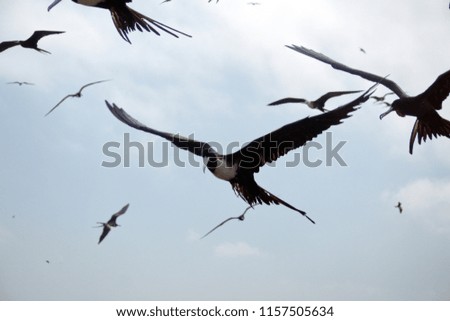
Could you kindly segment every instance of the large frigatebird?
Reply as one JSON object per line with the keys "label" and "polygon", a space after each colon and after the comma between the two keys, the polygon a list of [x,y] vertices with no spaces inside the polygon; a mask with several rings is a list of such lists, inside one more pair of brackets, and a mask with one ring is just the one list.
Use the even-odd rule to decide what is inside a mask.
{"label": "large frigatebird", "polygon": [[56,34],[64,33],[64,31],[52,31],[38,30],[33,33],[29,38],[25,40],[5,41],[0,43],[0,52],[3,52],[5,50],[15,46],[19,45],[25,48],[28,48],[36,50],[40,52],[50,54],[50,52],[42,49],[37,46],[38,41],[42,38],[49,35]]}
{"label": "large frigatebird", "polygon": [[416,121],[413,127],[410,138],[409,147],[409,153],[413,154],[413,147],[416,136],[419,144],[429,138],[430,140],[434,137],[443,136],[450,138],[450,121],[443,118],[436,112],[442,108],[442,103],[448,96],[450,92],[450,70],[442,74],[423,92],[416,96],[410,96],[406,94],[400,86],[391,80],[379,76],[371,73],[349,67],[330,58],[322,54],[301,46],[292,45],[287,47],[301,53],[330,65],[335,69],[357,75],[365,79],[379,83],[383,85],[395,93],[399,98],[393,101],[389,110],[379,116],[381,119],[394,110],[401,118],[406,115],[416,117]]}
{"label": "large frigatebird", "polygon": [[329,112],[312,117],[307,117],[284,126],[252,141],[239,150],[231,154],[223,155],[219,154],[212,146],[205,142],[198,141],[175,134],[160,131],[149,127],[141,123],[116,105],[105,101],[106,105],[114,116],[122,122],[136,129],[159,136],[170,141],[176,146],[203,158],[204,164],[216,177],[229,182],[235,192],[239,196],[251,206],[258,204],[281,204],[301,214],[313,223],[312,219],[307,216],[305,212],[296,208],[258,185],[254,178],[254,174],[259,172],[259,168],[276,160],[290,151],[302,146],[332,126],[340,124],[343,119],[350,117],[350,113],[356,110],[359,105],[368,100],[372,92],[373,85],[370,89],[354,100]]}
{"label": "large frigatebird", "polygon": [[130,204],[126,204],[123,208],[116,213],[112,215],[110,219],[105,223],[101,222],[96,222],[101,225],[97,227],[103,227],[102,233],[99,239],[98,245],[102,242],[102,241],[107,235],[110,232],[111,228],[119,226],[121,226],[116,223],[116,220],[119,216],[124,214],[127,210]]}
{"label": "large frigatebird", "polygon": [[[153,32],[157,35],[161,35],[157,29],[161,30],[177,38],[178,38],[178,34],[190,37],[191,36],[144,15],[130,8],[125,4],[133,1],[131,0],[71,0],[74,2],[82,5],[106,9],[110,11],[113,22],[120,36],[126,41],[131,44],[131,42],[128,37],[128,32],[137,30],[141,31],[145,30],[149,32]],[[62,0],[55,0],[48,8],[49,11]]]}

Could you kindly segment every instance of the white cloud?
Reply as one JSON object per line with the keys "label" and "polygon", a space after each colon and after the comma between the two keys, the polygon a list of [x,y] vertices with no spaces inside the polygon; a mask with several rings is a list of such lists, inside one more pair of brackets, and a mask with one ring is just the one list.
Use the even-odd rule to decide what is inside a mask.
{"label": "white cloud", "polygon": [[252,246],[245,242],[237,242],[233,243],[229,242],[225,242],[215,247],[214,252],[216,256],[223,257],[233,258],[240,257],[257,257],[262,255],[262,252],[257,248]]}

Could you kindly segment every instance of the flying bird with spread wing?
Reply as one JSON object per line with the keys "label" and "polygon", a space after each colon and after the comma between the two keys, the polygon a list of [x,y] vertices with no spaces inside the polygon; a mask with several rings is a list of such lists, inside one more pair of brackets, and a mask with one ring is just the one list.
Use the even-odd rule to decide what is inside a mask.
{"label": "flying bird with spread wing", "polygon": [[333,92],[329,92],[323,95],[316,100],[312,101],[309,101],[305,99],[301,98],[292,98],[290,97],[281,99],[268,104],[268,106],[272,106],[289,103],[301,103],[306,104],[309,108],[313,109],[317,109],[323,112],[329,111],[324,108],[325,104],[330,98],[348,94],[358,93],[363,91],[335,91]]}
{"label": "flying bird with spread wing", "polygon": [[260,168],[266,164],[275,161],[280,157],[293,150],[302,146],[332,126],[340,124],[345,119],[351,116],[350,113],[355,111],[359,105],[368,100],[372,92],[373,86],[353,101],[331,111],[317,116],[304,118],[284,126],[252,141],[239,150],[231,154],[221,155],[208,143],[157,130],[144,125],[113,103],[105,102],[110,111],[117,119],[131,127],[163,138],[170,141],[176,146],[203,158],[204,164],[213,175],[230,183],[234,192],[251,206],[258,204],[269,204],[283,205],[301,214],[313,223],[312,219],[307,216],[305,211],[296,208],[258,185],[254,178],[254,174],[259,172]]}
{"label": "flying bird with spread wing", "polygon": [[25,40],[5,41],[0,43],[0,52],[2,52],[12,47],[19,45],[23,47],[23,48],[27,48],[36,50],[39,52],[44,53],[51,54],[50,52],[40,48],[38,48],[37,44],[40,39],[46,36],[56,34],[60,34],[66,32],[64,31],[52,31],[38,30],[33,33],[29,38]]}
{"label": "flying bird with spread wing", "polygon": [[18,81],[13,81],[15,82],[7,82],[7,84],[16,84],[20,86],[25,85],[34,85],[34,83],[26,82],[27,81],[22,82]]}
{"label": "flying bird with spread wing", "polygon": [[216,226],[211,230],[207,233],[201,237],[201,239],[205,238],[207,236],[217,229],[218,228],[226,223],[231,220],[236,219],[240,221],[244,221],[246,212],[250,209],[254,207],[251,206],[248,206],[242,214],[236,217],[231,217],[225,220]]}
{"label": "flying bird with spread wing", "polygon": [[443,73],[423,92],[416,96],[408,96],[399,85],[390,80],[371,73],[349,67],[313,50],[304,47],[292,45],[287,47],[301,53],[330,65],[335,69],[359,76],[367,80],[379,83],[394,92],[399,98],[393,101],[388,111],[381,114],[380,120],[394,110],[401,118],[406,115],[416,117],[416,120],[411,133],[409,144],[409,153],[413,155],[413,147],[416,136],[419,145],[429,137],[430,141],[433,137],[442,136],[450,138],[450,121],[443,118],[436,111],[442,109],[442,103],[448,96],[450,92],[450,70]]}
{"label": "flying bird with spread wing", "polygon": [[389,92],[387,93],[382,96],[376,96],[372,95],[370,98],[375,100],[376,103],[381,103],[385,102],[386,97],[389,95],[395,94],[393,92]]}
{"label": "flying bird with spread wing", "polygon": [[397,202],[399,203],[395,206],[394,207],[399,209],[399,210],[400,215],[403,211],[402,205],[401,202]]}
{"label": "flying bird with spread wing", "polygon": [[83,95],[81,93],[83,89],[89,86],[100,83],[105,82],[110,80],[101,80],[95,82],[89,83],[81,87],[81,88],[77,93],[73,94],[69,94],[67,95],[63,98],[48,112],[44,115],[44,117],[51,113],[54,109],[55,109],[64,101],[68,98],[73,97],[79,98]]}
{"label": "flying bird with spread wing", "polygon": [[[158,29],[167,33],[177,38],[181,35],[191,37],[191,36],[144,15],[130,8],[125,4],[133,1],[131,0],[72,0],[72,1],[82,5],[106,9],[110,11],[114,25],[120,36],[126,41],[131,44],[131,42],[128,37],[128,33],[132,31],[139,30],[141,33],[144,30],[148,32],[152,32],[159,36],[160,34]],[[55,0],[48,8],[49,11],[62,0]]]}
{"label": "flying bird with spread wing", "polygon": [[97,226],[98,227],[103,227],[102,233],[99,239],[98,243],[99,245],[108,234],[110,232],[111,228],[121,226],[116,223],[117,218],[122,215],[126,212],[130,204],[126,204],[123,208],[116,213],[111,216],[111,217],[106,223],[102,222],[98,222],[96,223],[101,225]]}

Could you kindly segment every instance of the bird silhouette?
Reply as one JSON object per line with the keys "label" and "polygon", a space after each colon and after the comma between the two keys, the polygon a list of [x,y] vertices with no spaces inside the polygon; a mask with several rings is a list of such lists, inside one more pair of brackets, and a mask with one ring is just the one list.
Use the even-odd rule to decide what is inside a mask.
{"label": "bird silhouette", "polygon": [[5,50],[18,45],[22,46],[23,48],[27,48],[36,50],[42,53],[45,53],[50,54],[50,52],[40,48],[38,48],[37,44],[40,39],[46,36],[56,34],[60,34],[65,32],[63,31],[50,31],[38,30],[40,31],[35,31],[28,39],[24,40],[9,41],[5,41],[0,43],[0,52],[6,51]]}
{"label": "bird silhouette", "polygon": [[416,137],[419,145],[429,137],[430,141],[433,137],[442,136],[450,138],[450,121],[443,118],[436,112],[442,108],[442,103],[448,96],[450,92],[450,70],[442,74],[423,92],[416,96],[408,96],[399,85],[390,80],[371,73],[349,67],[313,50],[303,47],[293,45],[287,47],[301,53],[330,65],[335,69],[359,76],[367,80],[379,83],[394,92],[399,98],[393,101],[388,111],[380,115],[380,120],[394,110],[399,116],[404,117],[405,115],[417,117],[411,133],[409,144],[409,153],[413,155],[413,147]]}
{"label": "bird silhouette", "polygon": [[34,83],[32,83],[24,81],[24,82],[15,81],[13,82],[7,82],[7,84],[16,84],[20,86],[25,85],[34,85]]}
{"label": "bird silhouette", "polygon": [[254,207],[250,206],[248,206],[243,213],[239,216],[235,217],[231,217],[225,220],[216,226],[211,230],[207,233],[201,237],[201,239],[205,238],[207,236],[217,229],[218,228],[223,225],[229,221],[234,219],[238,219],[238,220],[242,221],[245,219],[245,215],[248,210]]}
{"label": "bird silhouette", "polygon": [[116,219],[120,216],[124,214],[127,210],[130,204],[126,204],[123,208],[116,213],[112,215],[110,219],[105,223],[101,222],[96,222],[101,225],[97,226],[99,227],[103,227],[102,233],[99,239],[98,243],[99,245],[106,236],[107,236],[111,229],[111,228],[121,226],[116,223]]}
{"label": "bird silhouette", "polygon": [[272,162],[289,152],[304,145],[330,127],[342,123],[343,119],[350,117],[350,113],[356,110],[359,105],[369,99],[374,85],[363,94],[354,100],[329,112],[312,117],[307,117],[289,124],[254,140],[232,154],[220,155],[212,146],[207,143],[184,137],[180,135],[157,130],[142,124],[116,105],[105,101],[108,108],[117,119],[131,127],[163,138],[170,141],[176,146],[203,158],[203,162],[211,173],[218,178],[229,182],[234,192],[251,206],[264,203],[268,205],[272,204],[283,205],[301,214],[313,223],[312,219],[307,216],[305,212],[296,208],[258,185],[254,178],[254,174],[259,172],[260,167]]}
{"label": "bird silhouette", "polygon": [[101,80],[99,81],[98,81],[86,84],[87,85],[82,86],[78,92],[74,94],[69,94],[62,99],[48,112],[44,115],[44,117],[51,113],[52,111],[58,107],[61,103],[67,99],[67,98],[72,97],[80,98],[82,95],[81,93],[83,89],[89,86],[100,83],[105,82],[110,80]]}
{"label": "bird silhouette", "polygon": [[395,94],[393,92],[389,92],[387,93],[382,96],[375,96],[373,94],[370,98],[375,100],[376,103],[381,103],[385,102],[385,98],[389,95]]}
{"label": "bird silhouette", "polygon": [[[128,37],[128,33],[137,29],[142,32],[144,30],[148,32],[152,32],[159,36],[160,34],[157,29],[161,30],[177,38],[178,38],[178,34],[190,37],[191,36],[144,15],[132,9],[125,4],[133,1],[131,0],[71,0],[79,4],[105,9],[109,10],[115,27],[121,37],[126,41],[131,44],[131,42]],[[62,0],[55,0],[48,8],[49,11]]]}
{"label": "bird silhouette", "polygon": [[281,99],[274,102],[268,104],[269,106],[273,106],[282,104],[291,103],[303,103],[305,104],[312,109],[317,109],[323,112],[329,111],[324,108],[325,104],[330,98],[348,94],[358,93],[362,91],[335,91],[333,92],[329,92],[323,95],[316,100],[312,101],[309,101],[305,99],[301,98],[292,98],[290,97]]}
{"label": "bird silhouette", "polygon": [[401,202],[397,202],[399,203],[395,206],[394,207],[399,209],[400,215],[403,211],[403,210]]}

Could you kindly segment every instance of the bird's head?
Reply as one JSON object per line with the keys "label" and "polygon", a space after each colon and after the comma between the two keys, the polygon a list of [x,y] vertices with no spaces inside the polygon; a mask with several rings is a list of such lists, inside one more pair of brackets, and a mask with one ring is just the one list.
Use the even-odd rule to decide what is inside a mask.
{"label": "bird's head", "polygon": [[49,11],[61,1],[62,0],[56,0],[51,4],[50,4],[49,8],[48,6],[48,11]]}
{"label": "bird's head", "polygon": [[403,106],[405,102],[405,99],[398,99],[394,101],[393,101],[389,109],[385,112],[380,115],[380,119],[382,119],[387,115],[393,111],[397,111],[396,112],[400,117],[404,117],[406,115],[401,111]]}

